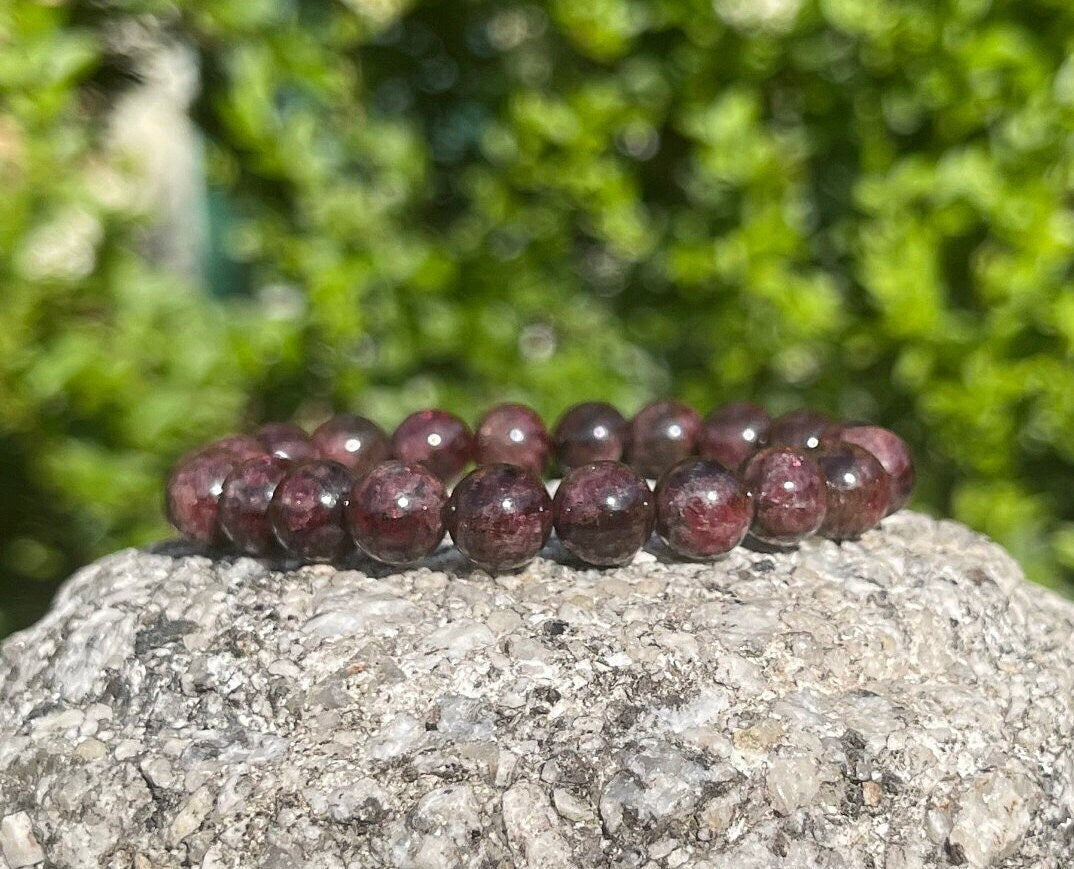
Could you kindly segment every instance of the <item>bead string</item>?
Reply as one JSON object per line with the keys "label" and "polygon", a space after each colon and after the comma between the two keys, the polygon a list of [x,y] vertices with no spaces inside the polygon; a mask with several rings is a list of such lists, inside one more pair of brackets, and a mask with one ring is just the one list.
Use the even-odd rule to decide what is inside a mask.
{"label": "bead string", "polygon": [[[628,421],[609,403],[587,402],[568,408],[550,434],[535,411],[521,404],[497,404],[482,417],[473,433],[461,419],[443,410],[423,410],[406,417],[390,438],[376,423],[357,415],[334,416],[311,434],[290,423],[265,424],[251,435],[221,438],[179,460],[168,479],[165,500],[169,520],[190,541],[256,556],[285,554],[311,561],[340,561],[358,549],[388,565],[412,564],[432,553],[447,534],[470,562],[493,573],[517,569],[534,559],[554,530],[565,549],[587,565],[612,566],[628,563],[655,531],[671,551],[684,559],[711,559],[730,551],[748,536],[772,546],[793,546],[815,533],[837,541],[856,538],[908,502],[914,483],[914,465],[907,443],[886,428],[838,421],[805,408],[774,418],[752,403],[727,404],[704,417],[680,401],[651,402]],[[553,461],[563,476],[552,499],[540,477]],[[458,479],[472,461],[477,468]]]}

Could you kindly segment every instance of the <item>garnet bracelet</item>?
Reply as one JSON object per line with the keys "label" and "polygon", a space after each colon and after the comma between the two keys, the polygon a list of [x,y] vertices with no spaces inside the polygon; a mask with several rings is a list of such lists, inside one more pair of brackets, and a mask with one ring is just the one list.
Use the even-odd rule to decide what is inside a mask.
{"label": "garnet bracelet", "polygon": [[[169,520],[186,539],[261,557],[283,553],[310,561],[339,561],[358,549],[392,566],[417,562],[437,548],[446,532],[465,557],[490,572],[518,569],[536,557],[554,529],[562,545],[581,561],[598,566],[625,565],[656,531],[672,553],[688,559],[710,559],[734,549],[748,534],[768,545],[792,546],[815,533],[836,541],[856,538],[908,502],[916,474],[908,445],[892,432],[878,426],[838,422],[806,408],[773,419],[751,403],[729,404],[702,418],[691,407],[673,400],[650,403],[629,421],[606,402],[587,402],[568,409],[551,434],[532,408],[506,403],[488,410],[473,433],[460,418],[441,410],[424,410],[406,417],[390,438],[376,423],[357,415],[336,416],[309,434],[293,424],[269,424],[248,436],[224,437],[180,459],[167,481],[166,503]],[[540,478],[553,460],[563,475],[552,498]],[[478,466],[447,491],[472,460]]]}

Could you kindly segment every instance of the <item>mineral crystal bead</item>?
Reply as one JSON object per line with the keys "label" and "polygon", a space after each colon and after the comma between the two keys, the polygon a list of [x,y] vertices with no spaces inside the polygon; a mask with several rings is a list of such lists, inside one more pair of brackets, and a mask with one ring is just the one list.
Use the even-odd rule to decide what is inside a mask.
{"label": "mineral crystal bead", "polygon": [[827,486],[827,505],[825,518],[819,530],[822,535],[834,540],[854,539],[877,525],[887,513],[891,502],[891,480],[881,464],[870,452],[852,443],[838,443],[818,450],[814,456],[825,477]]}
{"label": "mineral crystal bead", "polygon": [[453,414],[440,410],[424,410],[412,414],[402,421],[394,433],[392,443],[394,457],[408,463],[416,462],[425,465],[444,482],[454,480],[471,459],[473,454],[473,436],[464,422]]}
{"label": "mineral crystal bead", "polygon": [[839,432],[838,438],[844,442],[856,444],[874,455],[891,478],[892,498],[888,514],[900,509],[908,503],[913,490],[916,478],[916,472],[910,448],[904,440],[889,430],[878,426],[864,425],[844,426]]}
{"label": "mineral crystal bead", "polygon": [[619,461],[623,455],[629,427],[624,417],[612,405],[602,402],[585,402],[569,408],[559,420],[553,435],[557,461],[564,470],[603,460]]}
{"label": "mineral crystal bead", "polygon": [[551,447],[551,439],[543,422],[538,414],[530,408],[517,403],[506,403],[494,407],[485,414],[477,426],[475,440],[475,458],[478,465],[505,463],[526,468],[539,476],[543,474],[548,461]]}
{"label": "mineral crystal bead", "polygon": [[479,467],[454,486],[445,521],[453,541],[462,554],[475,564],[491,572],[511,570],[522,567],[534,558],[548,539],[552,526],[552,502],[543,483],[529,470],[510,464],[495,464]]}
{"label": "mineral crystal bead", "polygon": [[301,464],[293,465],[277,486],[269,507],[269,518],[276,538],[286,551],[302,559],[313,561],[329,561],[341,558],[352,550],[351,539],[344,526],[344,515],[349,493],[354,481],[347,468],[336,462],[325,460],[312,460]]}
{"label": "mineral crystal bead", "polygon": [[266,449],[255,438],[243,435],[231,435],[212,441],[198,452],[220,451],[229,453],[242,460],[269,454]]}
{"label": "mineral crystal bead", "polygon": [[818,464],[806,452],[784,447],[773,447],[760,450],[743,467],[743,480],[753,499],[754,517],[751,529],[753,536],[762,541],[782,546],[792,545],[817,532],[825,517],[827,506],[827,494],[824,476]]}
{"label": "mineral crystal bead", "polygon": [[657,401],[648,405],[636,414],[630,424],[627,454],[629,462],[638,473],[648,478],[658,478],[664,471],[693,453],[700,426],[700,417],[694,409],[678,401]]}
{"label": "mineral crystal bead", "polygon": [[711,412],[702,422],[697,441],[697,451],[701,457],[716,461],[732,470],[738,469],[751,455],[767,443],[772,421],[766,411],[754,404],[746,402],[738,402],[726,405]]}
{"label": "mineral crystal bead", "polygon": [[268,508],[278,484],[289,468],[289,463],[274,456],[262,455],[246,460],[235,468],[224,481],[219,501],[219,524],[223,533],[239,551],[256,556],[266,555],[272,552],[276,541],[268,515]]}
{"label": "mineral crystal bead", "polygon": [[654,495],[657,533],[672,551],[681,556],[696,559],[708,559],[728,552],[740,543],[749,529],[752,513],[750,498],[746,490],[734,474],[718,462],[704,459],[687,459],[668,470],[658,483]]}
{"label": "mineral crystal bead", "polygon": [[166,487],[166,512],[170,522],[186,539],[206,545],[218,543],[221,539],[218,517],[218,501],[226,478],[242,460],[234,453],[224,450],[202,450],[180,460],[171,472]]}
{"label": "mineral crystal bead", "polygon": [[346,515],[349,531],[360,548],[374,559],[393,565],[402,565],[420,560],[436,548],[444,536],[443,516],[448,499],[444,486],[430,470],[422,465],[388,461],[376,467],[356,482],[352,489]]}
{"label": "mineral crystal bead", "polygon": [[583,561],[597,566],[614,566],[628,563],[651,535],[654,522],[652,493],[646,481],[625,464],[609,461],[599,461],[571,469],[560,483],[553,501],[554,524],[558,538],[567,550]]}
{"label": "mineral crystal bead", "polygon": [[784,414],[773,421],[769,436],[769,444],[773,446],[785,446],[800,449],[815,449],[819,447],[826,433],[833,422],[827,415],[808,408],[802,408]]}
{"label": "mineral crystal bead", "polygon": [[270,423],[262,426],[256,430],[254,436],[269,453],[277,458],[296,462],[316,458],[317,453],[307,433],[299,426],[289,423]]}
{"label": "mineral crystal bead", "polygon": [[357,476],[362,476],[390,457],[391,445],[388,436],[377,424],[362,416],[351,414],[343,414],[331,418],[316,429],[311,436],[312,443],[319,457],[339,462],[348,468]]}

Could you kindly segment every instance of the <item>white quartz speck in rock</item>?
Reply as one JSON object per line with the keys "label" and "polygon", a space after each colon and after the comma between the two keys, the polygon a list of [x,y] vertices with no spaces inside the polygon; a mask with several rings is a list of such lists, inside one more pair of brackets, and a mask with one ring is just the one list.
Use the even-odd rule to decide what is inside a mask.
{"label": "white quartz speck in rock", "polygon": [[716,564],[668,563],[654,552],[618,570],[584,569],[543,557],[520,573],[491,578],[444,551],[419,568],[397,573],[360,561],[343,570],[207,558],[176,545],[114,554],[71,578],[43,622],[3,643],[0,662],[0,869],[25,866],[378,867],[505,866],[726,867],[991,867],[1013,869],[1074,866],[1074,606],[1024,581],[1004,551],[961,526],[904,512],[854,543],[809,542],[793,553],[737,550]]}

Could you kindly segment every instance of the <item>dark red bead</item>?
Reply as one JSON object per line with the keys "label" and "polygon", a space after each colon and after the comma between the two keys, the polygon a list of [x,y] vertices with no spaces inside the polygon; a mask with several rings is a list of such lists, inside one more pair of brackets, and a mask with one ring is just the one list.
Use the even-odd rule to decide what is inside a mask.
{"label": "dark red bead", "polygon": [[834,540],[854,539],[877,525],[887,513],[891,500],[891,480],[878,459],[862,447],[849,443],[839,443],[819,449],[814,456],[826,479],[827,491],[827,505],[825,518],[820,529],[820,534]]}
{"label": "dark red bead", "polygon": [[660,480],[655,490],[656,531],[672,551],[683,557],[698,559],[711,558],[728,552],[740,543],[748,531],[753,513],[749,495],[735,475],[720,463],[704,459],[687,459],[668,470]]}
{"label": "dark red bead", "polygon": [[456,485],[452,493],[446,516],[446,524],[453,541],[463,555],[476,565],[492,572],[517,569],[530,562],[546,543],[552,529],[552,502],[543,483],[530,471],[515,465],[493,463],[474,470]]}
{"label": "dark red bead", "polygon": [[464,422],[453,414],[440,410],[426,410],[410,414],[398,427],[391,438],[394,458],[409,463],[415,462],[426,466],[444,482],[455,479],[473,457],[473,436]]}
{"label": "dark red bead", "polygon": [[773,446],[783,446],[809,450],[818,448],[833,422],[827,415],[808,408],[801,408],[784,414],[773,421],[769,436],[769,444]]}
{"label": "dark red bead", "polygon": [[230,453],[241,460],[249,459],[268,454],[267,450],[253,437],[242,435],[231,435],[212,441],[198,452],[204,452],[217,451]]}
{"label": "dark red bead", "polygon": [[268,555],[275,547],[275,539],[268,516],[268,508],[278,484],[289,468],[289,463],[273,456],[263,455],[245,461],[234,469],[224,481],[219,502],[219,524],[223,533],[239,551],[252,555]]}
{"label": "dark red bead", "polygon": [[657,478],[673,465],[693,454],[700,425],[700,417],[694,409],[680,402],[672,401],[658,401],[650,404],[637,413],[631,422],[627,453],[629,462],[638,473],[648,478]]}
{"label": "dark red bead", "polygon": [[374,422],[362,416],[351,414],[343,414],[331,418],[316,429],[311,436],[312,443],[319,457],[339,462],[350,469],[356,476],[362,476],[389,458],[391,451],[390,441],[386,433]]}
{"label": "dark red bead", "polygon": [[701,457],[716,461],[730,469],[735,470],[760,448],[766,445],[771,427],[771,419],[765,410],[754,404],[745,401],[726,405],[711,412],[702,422],[697,441],[697,451]]}
{"label": "dark red bead", "polygon": [[627,564],[650,537],[655,522],[652,493],[646,481],[625,464],[609,461],[600,461],[572,469],[563,478],[553,500],[553,514],[556,533],[563,546],[581,560],[597,566],[613,566]]}
{"label": "dark red bead", "polygon": [[269,518],[276,538],[288,553],[309,561],[331,561],[345,556],[352,548],[351,539],[345,528],[344,515],[348,497],[354,481],[348,469],[339,463],[325,460],[315,460],[292,466],[277,486],[269,507]]}
{"label": "dark red bead", "polygon": [[289,423],[273,423],[264,425],[257,429],[254,436],[271,455],[281,459],[297,462],[317,458],[317,453],[307,433],[299,426]]}
{"label": "dark red bead", "polygon": [[564,413],[557,424],[553,437],[557,460],[564,471],[590,463],[603,460],[618,461],[623,457],[628,431],[628,424],[620,412],[609,404],[602,402],[585,402],[573,406]]}
{"label": "dark red bead", "polygon": [[753,499],[754,515],[751,532],[758,540],[782,546],[793,545],[818,531],[825,517],[827,506],[827,494],[824,476],[818,464],[805,452],[786,447],[771,447],[759,451],[746,464],[743,470],[743,480]]}
{"label": "dark red bead", "polygon": [[862,425],[844,426],[837,435],[842,442],[852,443],[864,448],[875,456],[891,478],[892,500],[888,510],[889,515],[905,506],[909,502],[916,479],[916,472],[911,451],[907,443],[897,435],[889,430],[878,426]]}
{"label": "dark red bead", "polygon": [[432,472],[422,465],[389,461],[377,466],[354,485],[347,510],[347,525],[355,541],[362,550],[377,560],[394,565],[408,564],[422,559],[436,548],[444,536],[443,515],[448,499],[444,486]]}
{"label": "dark red bead", "polygon": [[242,460],[236,454],[223,450],[202,450],[180,460],[171,473],[166,485],[166,511],[169,521],[185,538],[203,544],[214,544],[222,541],[218,520],[218,501],[226,478]]}
{"label": "dark red bead", "polygon": [[540,416],[529,407],[515,403],[504,403],[491,408],[481,419],[476,429],[475,440],[475,459],[478,465],[504,463],[526,468],[539,476],[543,475],[548,462],[551,446],[550,436]]}

